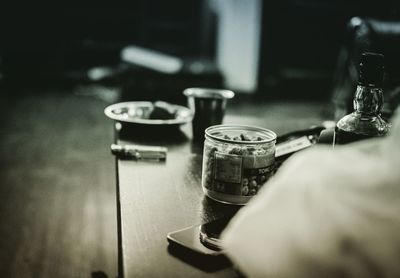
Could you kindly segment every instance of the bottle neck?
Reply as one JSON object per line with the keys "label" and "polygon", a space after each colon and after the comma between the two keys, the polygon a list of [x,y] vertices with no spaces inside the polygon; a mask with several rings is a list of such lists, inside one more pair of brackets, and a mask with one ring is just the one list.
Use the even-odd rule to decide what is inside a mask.
{"label": "bottle neck", "polygon": [[359,113],[365,115],[380,115],[383,103],[383,95],[382,88],[373,86],[367,86],[359,84],[356,91],[353,102],[354,110]]}

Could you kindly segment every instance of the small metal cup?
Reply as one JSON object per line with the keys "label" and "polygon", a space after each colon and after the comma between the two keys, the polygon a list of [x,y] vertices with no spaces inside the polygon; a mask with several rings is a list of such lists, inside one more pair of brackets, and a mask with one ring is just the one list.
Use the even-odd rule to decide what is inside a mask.
{"label": "small metal cup", "polygon": [[192,123],[193,136],[193,140],[198,142],[204,140],[204,130],[210,126],[220,124],[222,123],[225,112],[227,100],[234,97],[234,93],[229,90],[220,89],[204,88],[186,88],[183,93],[188,99],[188,104],[194,115]]}

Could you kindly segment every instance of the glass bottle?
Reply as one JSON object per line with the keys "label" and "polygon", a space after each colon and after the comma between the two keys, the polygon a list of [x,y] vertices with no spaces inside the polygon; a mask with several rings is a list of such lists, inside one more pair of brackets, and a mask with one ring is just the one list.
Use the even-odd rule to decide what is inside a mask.
{"label": "glass bottle", "polygon": [[373,137],[378,137],[383,136],[389,132],[389,125],[381,116],[381,111],[383,103],[383,93],[382,86],[383,82],[384,66],[383,62],[384,56],[380,54],[368,52],[362,54],[360,65],[359,80],[353,102],[354,110],[352,113],[345,116],[339,120],[336,126],[335,133],[334,144],[344,144]]}

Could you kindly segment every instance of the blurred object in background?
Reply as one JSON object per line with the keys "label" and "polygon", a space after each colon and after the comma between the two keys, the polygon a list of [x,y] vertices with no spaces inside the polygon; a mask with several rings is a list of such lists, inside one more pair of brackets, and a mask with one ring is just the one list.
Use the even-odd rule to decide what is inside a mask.
{"label": "blurred object in background", "polygon": [[400,18],[397,22],[391,21],[386,21],[353,17],[348,24],[347,38],[340,52],[334,84],[333,97],[333,101],[335,108],[335,120],[339,119],[353,110],[353,97],[358,81],[359,64],[362,53],[368,51],[381,53],[385,55],[385,72],[386,72],[383,89],[384,99],[383,115],[389,119],[400,102]]}
{"label": "blurred object in background", "polygon": [[187,102],[181,92],[187,88],[192,86],[201,87],[215,87],[219,88],[223,86],[223,77],[213,61],[207,58],[189,58],[183,59],[177,56],[171,56],[161,52],[156,52],[152,49],[148,49],[131,45],[123,49],[122,54],[122,59],[126,69],[120,75],[122,90],[122,100],[149,100],[153,101],[158,100],[170,101],[183,104]]}
{"label": "blurred object in background", "polygon": [[370,52],[365,52],[361,55],[359,67],[358,83],[353,101],[354,105],[353,112],[345,116],[338,121],[336,126],[334,144],[345,144],[360,140],[368,139],[374,137],[386,136],[390,129],[390,124],[381,116],[383,104],[383,92],[382,88],[384,75],[384,55]]}
{"label": "blurred object in background", "polygon": [[149,50],[144,48],[133,46],[123,48],[121,52],[121,57],[122,61],[129,63],[136,64],[143,67],[163,73],[168,74],[173,74],[177,73],[181,70],[183,66],[183,62],[180,58],[154,51]]}
{"label": "blurred object in background", "polygon": [[316,98],[329,99],[332,91],[332,83],[339,51],[346,37],[346,26],[350,19],[355,16],[376,18],[382,20],[399,20],[400,1],[383,0],[378,2],[374,1],[351,0],[347,1],[323,0],[288,0],[286,1],[263,1],[263,12],[261,46],[259,73],[259,91],[264,95],[279,97],[305,99]]}
{"label": "blurred object in background", "polygon": [[[215,17],[207,6],[209,1],[199,0],[190,1],[178,0],[167,1],[155,0],[136,0],[126,4],[117,4],[95,5],[83,4],[76,7],[43,7],[35,5],[28,9],[8,6],[4,7],[1,19],[2,38],[0,48],[0,55],[3,59],[3,68],[5,79],[10,86],[24,86],[31,87],[36,83],[38,87],[51,85],[58,86],[89,82],[99,82],[103,79],[97,75],[93,78],[93,71],[87,73],[93,68],[108,68],[106,76],[115,78],[115,83],[120,84],[120,74],[125,73],[127,69],[131,72],[136,70],[121,63],[120,54],[122,49],[129,45],[138,45],[145,48],[186,59],[200,61],[189,65],[193,73],[205,72],[210,68],[207,61],[213,61],[215,49]],[[217,75],[217,81],[221,82],[215,67],[211,67],[213,74]],[[143,75],[139,74],[135,79],[143,79]],[[149,82],[154,83],[154,79],[150,78]],[[176,92],[180,97],[182,91]]]}
{"label": "blurred object in background", "polygon": [[[311,98],[330,99],[333,78],[341,45],[346,49],[354,47],[353,37],[345,32],[347,23],[355,16],[362,18],[373,18],[380,21],[399,21],[400,2],[381,0],[379,5],[359,0],[340,1],[324,0],[287,0],[283,1],[239,0],[173,0],[169,1],[155,0],[135,0],[125,4],[83,4],[78,7],[44,7],[35,4],[28,8],[3,7],[0,19],[1,38],[0,51],[4,81],[13,87],[58,86],[92,83],[103,83],[122,87],[122,97],[129,100],[152,99],[171,100],[175,98],[183,103],[182,90],[189,87],[225,87],[239,93],[258,93],[260,97],[294,98],[307,99]],[[121,51],[131,46],[147,51],[178,58],[184,65],[173,74],[165,74],[138,63],[133,63],[121,60]],[[361,30],[370,29],[378,33],[386,33],[386,29],[357,23]],[[391,54],[379,49],[366,49],[383,53],[390,60]],[[390,39],[382,38],[382,44],[392,44]],[[374,35],[367,39],[379,41]],[[347,54],[352,57],[354,49]],[[341,57],[347,59],[342,50]],[[340,65],[338,72],[343,71]]]}

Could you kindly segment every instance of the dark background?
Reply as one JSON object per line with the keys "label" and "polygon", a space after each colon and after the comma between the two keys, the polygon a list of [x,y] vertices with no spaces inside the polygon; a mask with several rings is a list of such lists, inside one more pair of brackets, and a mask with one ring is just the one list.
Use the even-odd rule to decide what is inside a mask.
{"label": "dark background", "polygon": [[[1,14],[1,34],[0,52],[3,81],[13,81],[20,85],[22,80],[47,85],[73,84],[85,81],[86,70],[92,67],[105,65],[116,67],[121,64],[119,54],[123,47],[132,44],[146,47],[187,59],[201,59],[215,61],[215,54],[218,17],[210,8],[209,2],[200,0],[188,1],[179,0],[169,1],[154,0],[150,1],[136,0],[126,4],[114,4],[100,5],[88,2],[68,7],[62,3],[58,6],[3,7]],[[307,88],[305,97],[329,98],[331,85],[339,51],[345,40],[346,26],[351,18],[355,16],[388,20],[399,20],[399,3],[395,1],[382,1],[286,0],[284,1],[263,1],[259,71],[258,93],[270,96],[299,97],[299,88]],[[200,84],[222,86],[218,73],[213,67],[204,78],[194,82]],[[129,76],[139,75],[136,68]],[[145,78],[163,78],[149,74]],[[179,88],[169,88],[180,94]],[[205,82],[207,78],[214,81]]]}
{"label": "dark background", "polygon": [[346,42],[347,25],[352,17],[371,18],[385,20],[399,20],[399,3],[395,1],[364,1],[352,0],[348,1],[322,0],[301,0],[297,1],[264,1],[263,15],[260,72],[259,90],[268,87],[275,86],[279,88],[276,94],[281,94],[287,97],[302,97],[301,94],[305,93],[305,97],[316,97],[329,98],[340,49]]}

